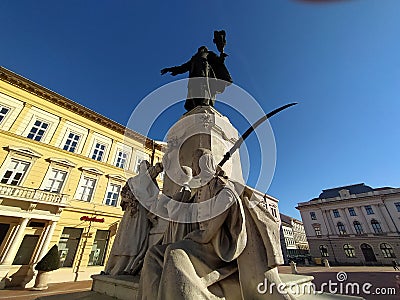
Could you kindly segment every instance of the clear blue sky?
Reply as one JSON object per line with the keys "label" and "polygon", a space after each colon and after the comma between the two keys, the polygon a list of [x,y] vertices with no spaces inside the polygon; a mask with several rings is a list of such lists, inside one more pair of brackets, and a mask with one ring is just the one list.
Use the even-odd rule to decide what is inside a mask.
{"label": "clear blue sky", "polygon": [[[322,189],[363,182],[373,187],[390,186],[398,187],[400,175],[399,135],[400,81],[400,0],[329,1],[325,4],[297,0],[239,1],[131,1],[26,1],[4,0],[0,2],[1,33],[0,38],[0,65],[5,67],[98,112],[122,124],[126,124],[135,105],[151,91],[174,79],[170,76],[159,76],[159,70],[164,67],[183,63],[203,44],[213,49],[212,31],[224,28],[227,32],[227,64],[235,83],[250,92],[267,112],[287,102],[300,101],[300,105],[281,114],[271,121],[277,143],[277,163],[275,176],[268,192],[279,199],[281,212],[297,217],[296,204],[318,196]],[[167,125],[172,124],[184,111],[179,106],[169,111]],[[245,123],[235,119],[233,123],[242,132],[247,128]],[[252,147],[252,139],[247,146]]]}

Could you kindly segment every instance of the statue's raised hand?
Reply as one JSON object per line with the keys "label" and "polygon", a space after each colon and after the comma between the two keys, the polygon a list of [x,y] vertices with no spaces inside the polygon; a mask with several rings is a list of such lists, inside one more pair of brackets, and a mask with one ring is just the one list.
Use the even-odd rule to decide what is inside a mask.
{"label": "statue's raised hand", "polygon": [[161,75],[163,75],[167,73],[168,72],[170,72],[170,68],[165,68],[161,70]]}
{"label": "statue's raised hand", "polygon": [[161,75],[163,75],[168,72],[170,72],[172,76],[177,76],[175,75],[179,74],[177,68],[175,67],[171,67],[169,68],[165,68],[161,70]]}

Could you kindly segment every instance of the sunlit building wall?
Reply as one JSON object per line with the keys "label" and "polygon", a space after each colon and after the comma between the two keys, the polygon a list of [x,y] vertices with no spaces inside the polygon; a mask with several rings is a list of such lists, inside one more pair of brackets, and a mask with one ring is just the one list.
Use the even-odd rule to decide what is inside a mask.
{"label": "sunlit building wall", "polygon": [[400,260],[400,189],[391,187],[373,188],[362,183],[353,185],[323,190],[319,197],[306,202],[299,203],[297,208],[301,214],[310,247],[311,254],[316,260],[327,259],[332,263],[340,264],[377,265],[390,265],[394,260]]}
{"label": "sunlit building wall", "polygon": [[161,161],[162,154],[161,148],[152,141],[137,133],[130,131],[125,135],[125,127],[83,106],[4,68],[0,68],[0,266],[1,286],[31,286],[35,275],[33,267],[53,244],[58,244],[62,267],[51,275],[50,282],[59,282],[90,279],[90,275],[100,273],[104,268],[118,225],[123,213],[119,205],[120,199],[119,193],[127,178],[135,175],[140,161],[154,157],[154,162]]}

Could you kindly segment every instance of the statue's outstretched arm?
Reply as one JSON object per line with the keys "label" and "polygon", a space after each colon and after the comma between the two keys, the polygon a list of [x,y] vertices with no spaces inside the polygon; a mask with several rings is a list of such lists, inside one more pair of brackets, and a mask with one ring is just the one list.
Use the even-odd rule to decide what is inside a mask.
{"label": "statue's outstretched arm", "polygon": [[161,71],[161,75],[163,75],[168,72],[170,72],[172,76],[176,76],[177,74],[181,74],[190,71],[191,63],[190,61],[187,62],[179,66],[176,66],[162,69]]}

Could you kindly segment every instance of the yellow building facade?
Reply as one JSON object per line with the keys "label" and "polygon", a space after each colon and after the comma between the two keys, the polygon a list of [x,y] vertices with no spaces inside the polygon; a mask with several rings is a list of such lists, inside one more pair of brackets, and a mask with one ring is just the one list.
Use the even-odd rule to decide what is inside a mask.
{"label": "yellow building facade", "polygon": [[162,155],[161,147],[140,134],[128,130],[123,126],[103,116],[0,66],[0,265],[1,287],[10,286],[32,286],[35,278],[34,266],[54,244],[58,244],[62,267],[51,275],[50,282],[59,282],[91,279],[90,275],[100,273],[104,268],[118,225],[123,213],[119,205],[119,193],[127,178],[135,175],[139,164],[143,159],[161,161]]}

